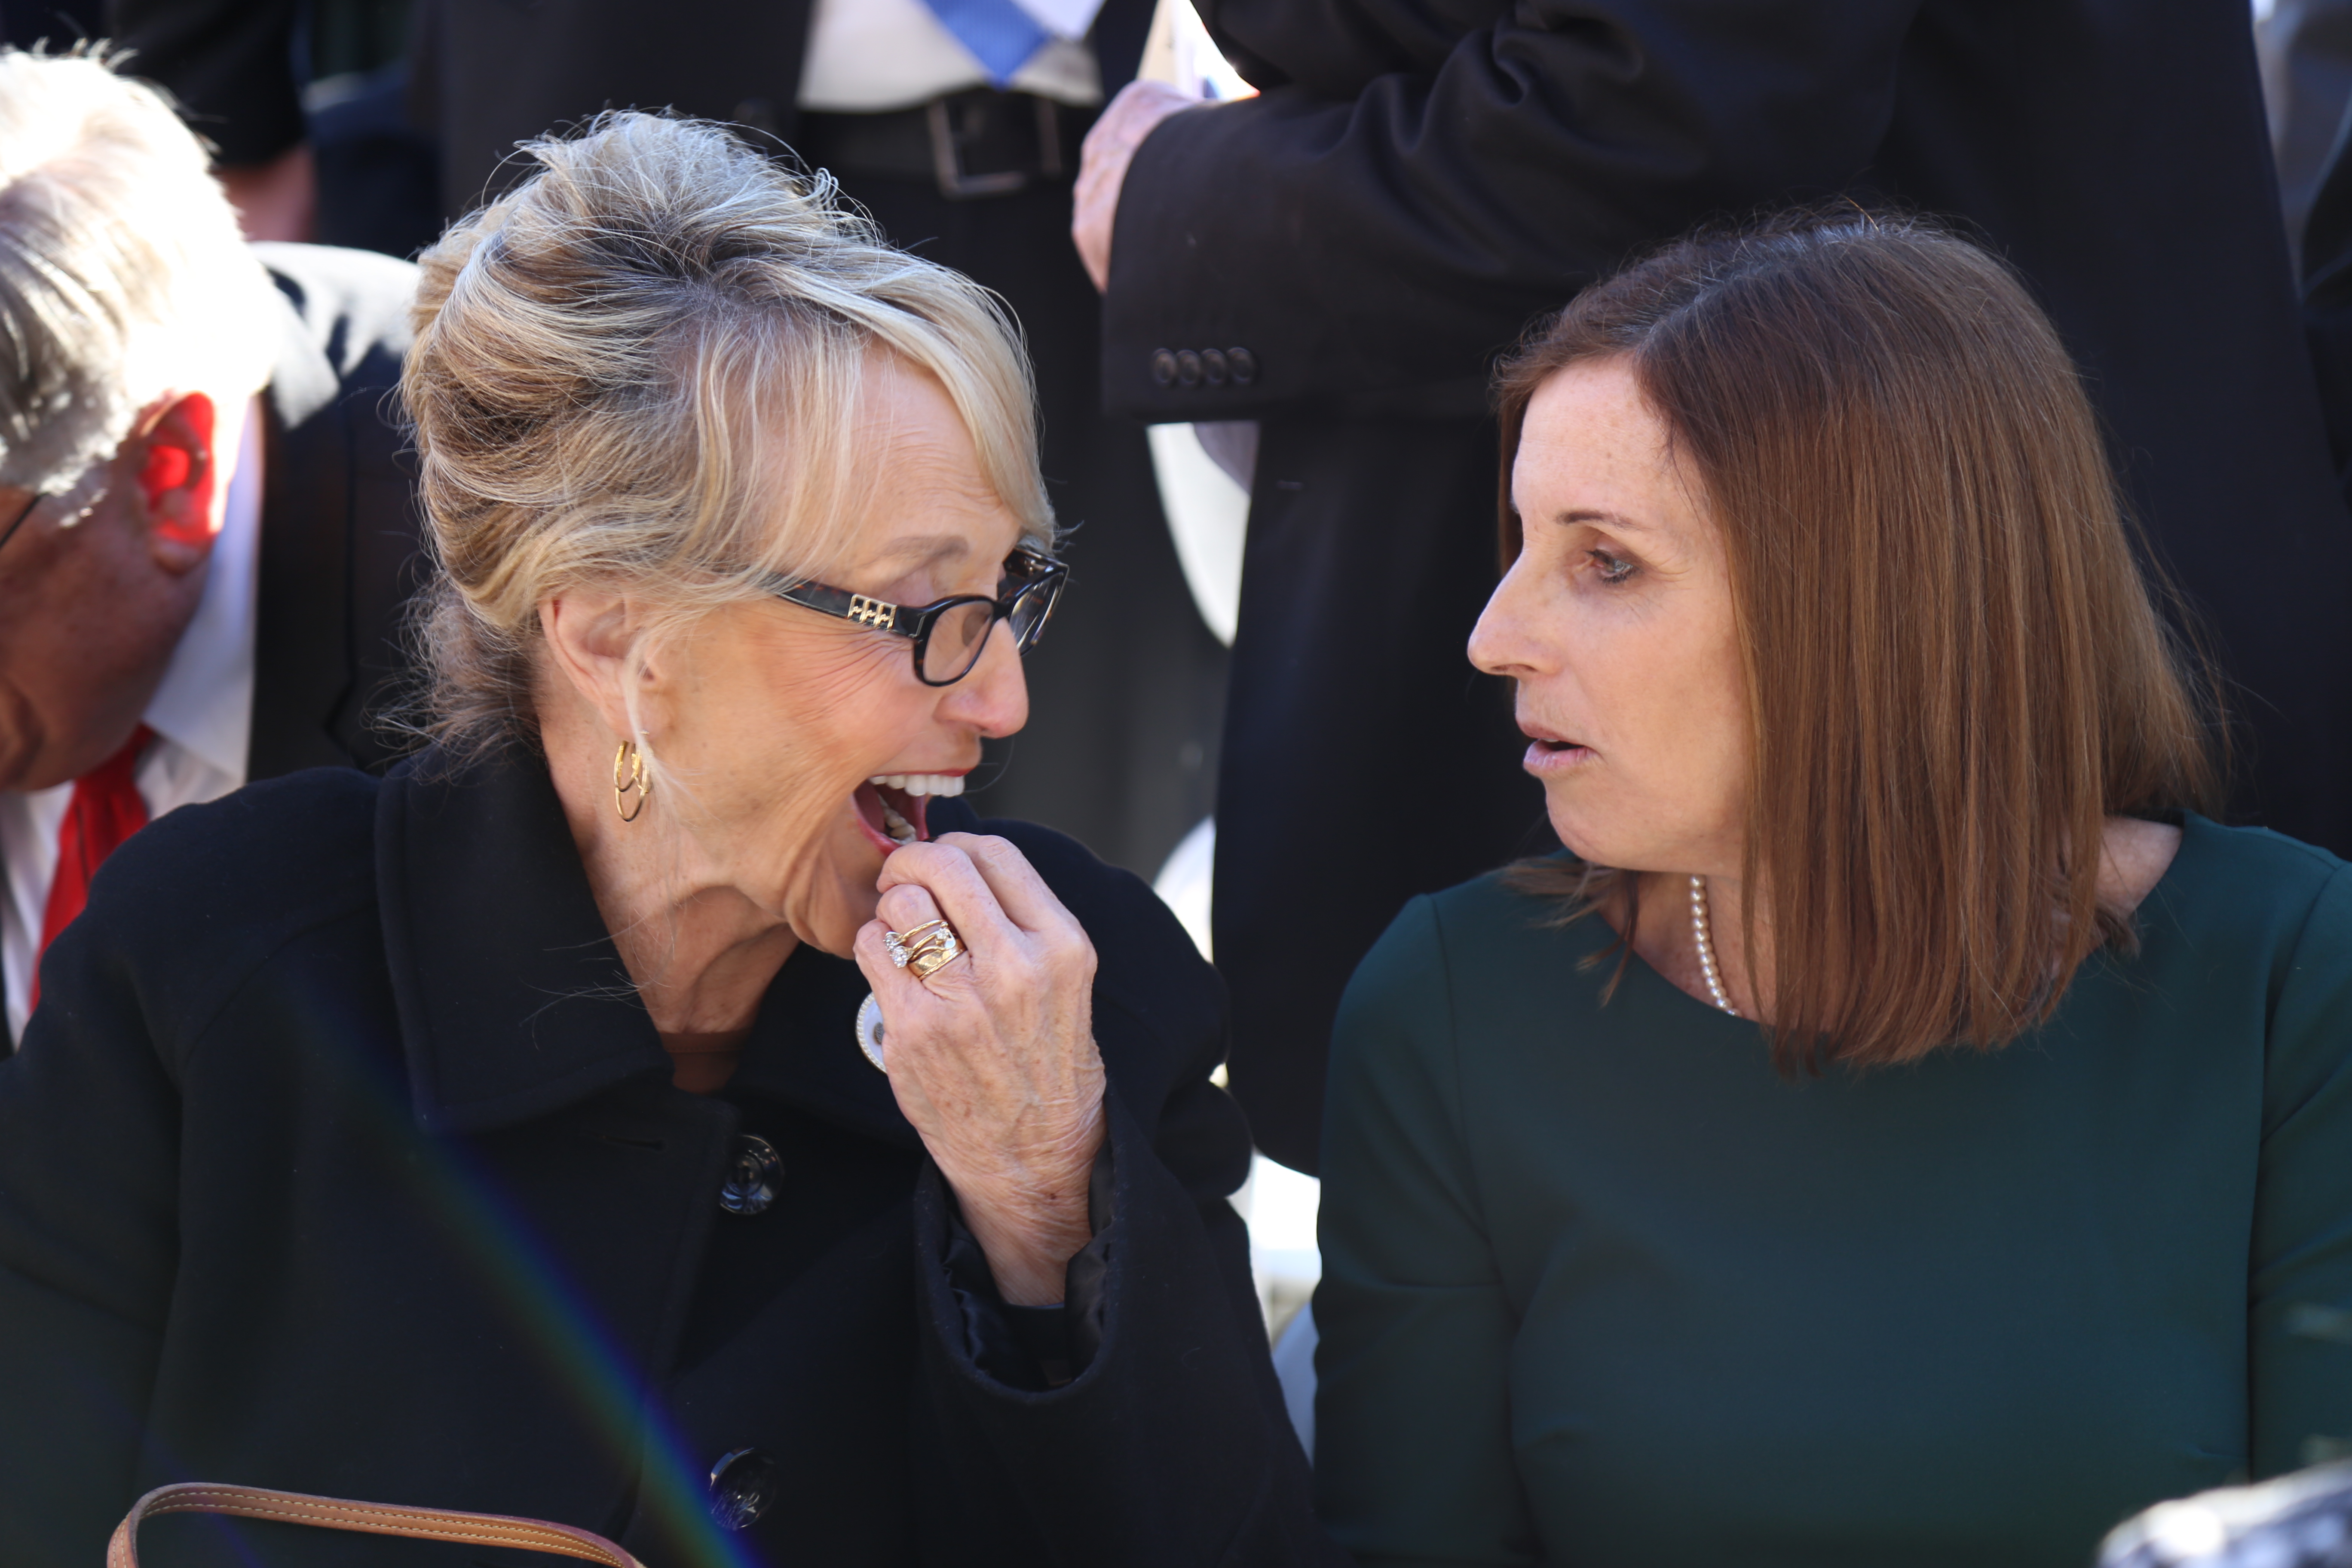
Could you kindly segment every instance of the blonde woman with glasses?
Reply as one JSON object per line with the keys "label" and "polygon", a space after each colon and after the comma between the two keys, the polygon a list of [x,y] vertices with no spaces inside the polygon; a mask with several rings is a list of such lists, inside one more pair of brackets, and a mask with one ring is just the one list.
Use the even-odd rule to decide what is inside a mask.
{"label": "blonde woman with glasses", "polygon": [[[183,1479],[541,1518],[607,1534],[656,1563],[1336,1563],[1311,1520],[1306,1465],[1281,1412],[1231,1193],[1247,1173],[1246,1129],[1210,1075],[1224,1051],[1222,989],[1150,889],[1049,831],[982,820],[962,797],[982,742],[1024,722],[1023,665],[1063,589],[1016,332],[990,298],[961,277],[887,247],[811,184],[709,126],[625,113],[529,150],[538,171],[428,251],[404,384],[438,569],[424,626],[433,746],[384,778],[311,773],[170,817],[123,850],[48,962],[24,1053],[0,1068],[0,1559],[95,1563],[112,1522],[145,1488]],[[389,1562],[361,1538],[325,1543],[242,1522],[187,1545],[208,1563]]]}

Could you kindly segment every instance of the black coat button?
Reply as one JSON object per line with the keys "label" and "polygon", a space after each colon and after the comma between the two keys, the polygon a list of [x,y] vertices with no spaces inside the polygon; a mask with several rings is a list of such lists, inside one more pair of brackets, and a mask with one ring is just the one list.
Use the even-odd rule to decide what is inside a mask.
{"label": "black coat button", "polygon": [[1255,380],[1258,368],[1254,353],[1244,347],[1234,346],[1224,351],[1224,358],[1233,382],[1238,385],[1248,385]]}
{"label": "black coat button", "polygon": [[782,1478],[781,1467],[772,1457],[755,1448],[742,1448],[725,1455],[713,1466],[709,1478],[709,1504],[712,1520],[724,1530],[741,1531],[756,1521],[776,1500]]}
{"label": "black coat button", "polygon": [[1223,386],[1228,379],[1228,357],[1221,351],[1213,348],[1202,351],[1201,355],[1204,378],[1210,386]]}
{"label": "black coat button", "polygon": [[1176,354],[1177,377],[1180,384],[1188,388],[1197,386],[1202,378],[1202,357],[1195,351],[1188,349]]}
{"label": "black coat button", "polygon": [[780,1193],[783,1171],[782,1163],[772,1145],[764,1139],[747,1134],[738,1136],[718,1199],[724,1212],[741,1217],[754,1217],[767,1211]]}
{"label": "black coat button", "polygon": [[1150,359],[1150,374],[1155,383],[1163,387],[1172,385],[1178,374],[1177,356],[1171,351],[1163,348],[1154,351]]}

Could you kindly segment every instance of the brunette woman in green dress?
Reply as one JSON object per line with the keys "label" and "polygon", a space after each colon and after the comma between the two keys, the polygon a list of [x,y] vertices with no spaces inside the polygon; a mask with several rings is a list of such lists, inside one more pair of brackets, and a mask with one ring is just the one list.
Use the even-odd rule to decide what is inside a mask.
{"label": "brunette woman in green dress", "polygon": [[2352,877],[2334,856],[2259,829],[2219,826],[2211,721],[2136,567],[2095,417],[2053,327],[2000,261],[1926,223],[1845,213],[1688,240],[1589,290],[1530,342],[1502,379],[1507,570],[1471,642],[1473,661],[1517,683],[1517,714],[1565,852],[1413,902],[1357,973],[1337,1029],[1325,1143],[1317,1480],[1328,1522],[1364,1565],[1577,1563],[1581,1568],[2080,1568],[2113,1524],[2156,1500],[2292,1468],[2352,1448]]}

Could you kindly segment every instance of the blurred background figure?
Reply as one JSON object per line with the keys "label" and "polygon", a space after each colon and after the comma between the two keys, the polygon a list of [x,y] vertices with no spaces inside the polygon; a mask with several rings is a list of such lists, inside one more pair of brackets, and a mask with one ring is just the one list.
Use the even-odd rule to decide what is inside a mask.
{"label": "blurred background figure", "polygon": [[2303,288],[2305,326],[2339,487],[2352,500],[2352,162],[2347,159],[2347,131],[2352,131],[2352,0],[2256,0],[2257,34],[2278,169],[2282,212]]}
{"label": "blurred background figure", "polygon": [[2253,0],[2257,52],[2276,165],[2282,211],[2292,257],[2298,261],[2309,216],[2336,145],[2347,106],[2352,106],[2352,0]]}
{"label": "blurred background figure", "polygon": [[252,239],[309,241],[381,251],[405,258],[436,237],[443,219],[433,143],[409,121],[406,101],[409,0],[108,0],[94,36],[107,36],[128,53],[127,69],[165,87],[215,152],[215,170]]}
{"label": "blurred background figure", "polygon": [[367,709],[401,673],[396,630],[415,568],[416,515],[386,401],[405,348],[415,268],[382,257],[307,246],[247,246],[198,144],[163,100],[89,57],[44,57],[0,47],[0,339],[13,347],[0,365],[0,984],[5,1040],[18,1038],[37,994],[37,960],[81,907],[90,876],[116,846],[154,816],[298,768],[383,761],[393,743],[369,727]]}
{"label": "blurred background figure", "polygon": [[101,35],[102,0],[0,0],[0,42],[27,48],[43,39],[60,48],[85,38]]}
{"label": "blurred background figure", "polygon": [[1682,0],[1302,5],[1219,0],[1201,11],[1259,97],[1205,108],[1140,85],[1108,110],[1081,176],[1077,241],[1107,288],[1104,373],[1108,405],[1150,422],[1261,420],[1219,800],[1213,928],[1237,1016],[1232,1079],[1263,1150],[1304,1170],[1315,1166],[1328,1028],[1349,971],[1407,897],[1456,882],[1541,843],[1503,689],[1469,675],[1461,647],[1494,579],[1495,433],[1485,414],[1486,364],[1538,312],[1698,219],[1843,192],[1958,216],[2024,269],[2084,365],[2149,545],[2214,634],[2242,725],[2245,816],[2338,850],[2352,845],[2352,545],[2299,332],[2243,0],[2173,0],[2157,10],[2094,0],[1936,0],[1895,6],[1787,0],[1739,16]]}

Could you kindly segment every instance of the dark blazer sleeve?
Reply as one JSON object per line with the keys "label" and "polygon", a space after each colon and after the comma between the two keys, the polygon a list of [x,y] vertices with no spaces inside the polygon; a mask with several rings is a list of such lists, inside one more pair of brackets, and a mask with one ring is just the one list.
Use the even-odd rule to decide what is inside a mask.
{"label": "dark blazer sleeve", "polygon": [[372,253],[314,245],[263,244],[254,247],[275,280],[284,304],[270,386],[256,635],[256,681],[247,776],[258,780],[316,766],[357,765],[380,770],[408,750],[406,738],[379,721],[411,686],[414,651],[404,632],[408,605],[425,576],[425,527],[397,391],[418,269],[406,262]]}
{"label": "dark blazer sleeve", "polygon": [[293,68],[297,0],[110,0],[106,9],[108,32],[131,53],[130,73],[165,87],[183,108],[193,128],[215,144],[221,163],[234,165],[265,163],[303,140],[305,123]]}
{"label": "dark blazer sleeve", "polygon": [[[993,1560],[980,1543],[1025,1547],[1042,1561],[1140,1565],[1345,1563],[1314,1521],[1307,1462],[1284,1412],[1250,1270],[1246,1230],[1226,1198],[1247,1176],[1250,1146],[1241,1112],[1208,1078],[1223,1056],[1226,1029],[1223,987],[1164,906],[1133,876],[1104,867],[1067,838],[1024,825],[984,823],[1018,845],[1087,930],[1098,952],[1095,1026],[1108,1076],[1112,1220],[1097,1239],[1105,1257],[1099,1348],[1072,1383],[1044,1393],[1008,1385],[977,1365],[947,1266],[949,1194],[933,1167],[917,1194],[927,1394],[946,1452],[989,1458],[940,1467],[961,1477],[958,1496],[931,1500],[942,1521],[954,1521],[969,1560]],[[954,1541],[940,1541],[940,1560],[955,1560]]]}
{"label": "dark blazer sleeve", "polygon": [[[1898,52],[1916,5],[1792,0],[1733,7],[1685,0],[1522,0],[1441,55],[1417,60],[1410,39],[1363,40],[1369,5],[1203,0],[1202,10],[1243,55],[1361,57],[1362,67],[1308,79],[1299,70],[1255,99],[1185,111],[1163,122],[1139,148],[1120,195],[1106,308],[1104,394],[1111,409],[1156,421],[1244,417],[1297,405],[1349,405],[1453,383],[1476,412],[1486,357],[1630,253],[1712,214],[1738,215],[1769,200],[1833,192],[1864,169],[1892,117]],[[1164,384],[1152,373],[1156,350],[1248,349],[1253,376]]]}

